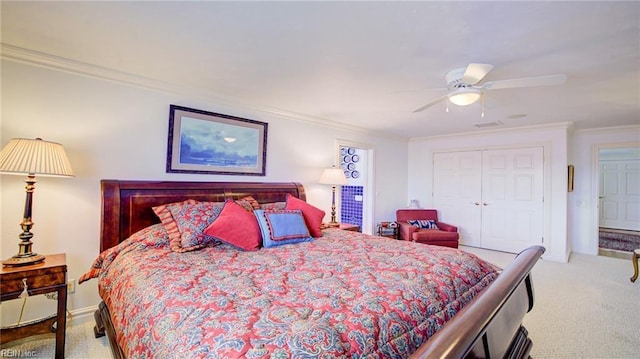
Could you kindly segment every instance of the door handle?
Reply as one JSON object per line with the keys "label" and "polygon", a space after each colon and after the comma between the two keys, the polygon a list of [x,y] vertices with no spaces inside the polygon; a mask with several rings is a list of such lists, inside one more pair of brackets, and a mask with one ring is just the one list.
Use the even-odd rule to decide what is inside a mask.
{"label": "door handle", "polygon": [[477,206],[481,204],[477,202],[473,203]]}
{"label": "door handle", "polygon": [[483,203],[483,206],[488,206],[488,203],[484,202],[486,203]]}

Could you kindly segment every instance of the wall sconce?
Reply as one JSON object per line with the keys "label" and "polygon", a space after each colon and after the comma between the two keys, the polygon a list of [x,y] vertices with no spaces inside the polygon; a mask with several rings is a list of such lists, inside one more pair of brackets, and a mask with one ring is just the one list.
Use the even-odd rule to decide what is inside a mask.
{"label": "wall sconce", "polygon": [[70,163],[61,144],[45,141],[39,138],[34,139],[16,138],[11,140],[0,152],[0,174],[26,175],[26,195],[23,219],[20,225],[23,231],[20,235],[19,253],[1,263],[6,266],[21,266],[41,262],[46,257],[33,252],[31,239],[34,235],[29,231],[33,225],[32,218],[32,203],[35,186],[35,175],[44,176],[69,177],[74,176]]}
{"label": "wall sconce", "polygon": [[343,170],[334,166],[331,168],[324,169],[318,183],[332,185],[332,197],[331,216],[331,220],[328,226],[338,226],[336,219],[336,215],[335,194],[337,185],[344,185],[348,184],[346,177]]}

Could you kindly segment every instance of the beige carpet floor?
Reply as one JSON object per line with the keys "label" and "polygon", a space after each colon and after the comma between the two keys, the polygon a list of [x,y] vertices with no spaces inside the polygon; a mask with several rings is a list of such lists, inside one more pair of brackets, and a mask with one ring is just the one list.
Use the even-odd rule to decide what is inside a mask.
{"label": "beige carpet floor", "polygon": [[[568,264],[541,260],[533,270],[534,308],[525,318],[524,323],[533,342],[532,358],[564,358],[605,359],[640,358],[640,280],[632,284],[629,279],[633,273],[631,260],[610,257],[579,254],[572,254]],[[504,267],[513,259],[513,254],[463,247],[462,249],[473,253],[497,265]]]}
{"label": "beige carpet floor", "polygon": [[[600,256],[573,254],[568,264],[541,260],[533,270],[535,302],[532,312],[527,315],[524,323],[533,341],[532,358],[564,358],[607,359],[640,358],[640,280],[635,283],[628,281],[633,272],[630,260]],[[82,324],[71,325],[67,331],[66,357],[70,359],[99,359],[112,357],[105,338],[95,339],[93,335],[93,321]],[[3,357],[18,357],[16,353],[28,353],[33,358],[53,358],[55,343],[53,335],[27,338],[4,347]],[[474,254],[504,268],[513,258],[513,254],[491,251],[468,247],[461,248]]]}
{"label": "beige carpet floor", "polygon": [[[92,320],[81,324],[67,326],[66,335],[65,358],[70,359],[106,359],[113,358],[106,337],[98,338],[94,338],[93,328],[95,324]],[[0,358],[55,358],[55,334],[45,334],[22,339],[9,343],[0,350]]]}

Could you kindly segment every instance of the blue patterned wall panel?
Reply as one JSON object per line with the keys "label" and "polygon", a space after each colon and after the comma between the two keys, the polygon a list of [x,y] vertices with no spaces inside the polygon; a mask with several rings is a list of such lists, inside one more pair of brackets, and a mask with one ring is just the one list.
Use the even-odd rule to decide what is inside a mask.
{"label": "blue patterned wall panel", "polygon": [[363,209],[363,204],[362,200],[364,186],[342,186],[341,195],[341,223],[358,224],[362,229]]}

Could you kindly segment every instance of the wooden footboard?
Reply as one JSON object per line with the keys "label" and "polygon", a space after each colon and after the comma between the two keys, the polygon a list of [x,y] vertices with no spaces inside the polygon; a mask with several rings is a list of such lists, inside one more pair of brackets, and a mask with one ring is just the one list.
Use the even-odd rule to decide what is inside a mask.
{"label": "wooden footboard", "polygon": [[533,246],[524,250],[514,259],[494,282],[477,296],[426,343],[415,352],[411,358],[528,358],[532,343],[525,328],[521,324],[525,314],[532,309],[534,297],[530,271],[544,252],[544,248],[540,246]]}

